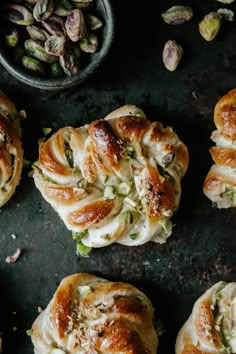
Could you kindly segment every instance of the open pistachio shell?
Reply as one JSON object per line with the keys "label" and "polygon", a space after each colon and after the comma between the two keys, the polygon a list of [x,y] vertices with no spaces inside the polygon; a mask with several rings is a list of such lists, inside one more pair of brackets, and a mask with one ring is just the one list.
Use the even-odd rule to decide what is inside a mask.
{"label": "open pistachio shell", "polygon": [[56,35],[58,36],[67,34],[66,33],[65,25],[64,21],[58,16],[56,15],[52,15],[44,21],[42,21],[42,25],[46,30],[46,31],[52,35]]}
{"label": "open pistachio shell", "polygon": [[74,8],[70,1],[66,0],[56,0],[55,2],[54,13],[59,16],[68,16],[73,9]]}
{"label": "open pistachio shell", "polygon": [[85,17],[85,19],[88,29],[92,31],[96,30],[102,27],[103,25],[102,21],[99,18],[92,14],[86,14]]}
{"label": "open pistachio shell", "polygon": [[71,75],[77,74],[79,71],[79,61],[77,56],[72,46],[70,48],[69,46],[65,52],[64,56],[60,56],[59,58],[59,62],[62,68],[66,75],[70,76]]}
{"label": "open pistachio shell", "polygon": [[65,54],[65,52],[66,38],[63,36],[57,36],[53,35],[46,40],[45,45],[45,49],[48,54],[51,54],[57,56],[61,56]]}
{"label": "open pistachio shell", "polygon": [[34,6],[33,15],[36,21],[40,22],[47,19],[53,12],[54,8],[54,1],[52,0],[38,0]]}
{"label": "open pistachio shell", "polygon": [[27,56],[23,56],[22,59],[22,64],[24,68],[33,72],[41,74],[44,74],[45,70],[45,68],[43,64],[38,60]]}
{"label": "open pistachio shell", "polygon": [[50,36],[47,32],[38,26],[34,25],[29,25],[31,26],[27,26],[26,29],[31,39],[38,40],[42,41],[43,42],[47,40]]}
{"label": "open pistachio shell", "polygon": [[92,33],[90,33],[86,35],[86,37],[81,40],[80,41],[79,43],[81,50],[87,53],[93,53],[97,51],[98,45],[98,39],[96,35]]}
{"label": "open pistachio shell", "polygon": [[66,28],[66,32],[71,41],[75,42],[85,37],[87,32],[87,27],[86,25],[84,16],[81,10],[77,9],[71,12],[68,16],[66,20],[65,26]]}

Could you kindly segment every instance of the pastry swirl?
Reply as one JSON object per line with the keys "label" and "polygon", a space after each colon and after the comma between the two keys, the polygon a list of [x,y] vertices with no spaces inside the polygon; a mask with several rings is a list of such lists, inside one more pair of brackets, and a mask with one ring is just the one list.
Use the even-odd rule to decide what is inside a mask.
{"label": "pastry swirl", "polygon": [[217,145],[210,148],[210,153],[214,163],[210,169],[205,179],[203,187],[203,191],[208,198],[219,208],[236,207],[236,177],[235,173],[236,169],[236,89],[233,89],[221,98],[215,106],[214,115],[214,120],[217,130],[213,131],[211,138],[215,143]]}
{"label": "pastry swirl", "polygon": [[17,111],[15,106],[4,93],[0,90],[0,207],[4,205],[11,197],[14,193],[16,188],[19,183],[21,175],[23,163],[23,151],[21,141],[20,119]]}
{"label": "pastry swirl", "polygon": [[32,334],[31,338],[34,345],[34,350],[35,354],[73,354],[80,353],[82,354],[94,353],[106,354],[104,353],[141,354],[156,354],[158,343],[158,338],[153,326],[153,308],[151,303],[145,294],[133,286],[127,283],[117,282],[113,282],[85,273],[80,273],[69,276],[63,279],[47,307],[38,317],[35,321],[32,327]]}
{"label": "pastry swirl", "polygon": [[89,247],[100,247],[108,245],[114,242],[131,246],[138,245],[151,241],[164,243],[172,232],[172,224],[170,219],[179,204],[181,192],[180,182],[187,169],[189,160],[187,148],[170,127],[164,128],[160,122],[150,122],[146,117],[143,111],[135,106],[126,105],[110,113],[105,119],[97,120],[80,128],[65,127],[61,129],[40,145],[38,162],[34,165],[34,180],[43,197],[52,205],[64,222],[68,229],[79,234],[83,232],[83,244]]}
{"label": "pastry swirl", "polygon": [[226,283],[221,281],[217,283],[205,292],[195,303],[191,315],[179,332],[176,343],[176,354],[205,354],[209,353],[213,354],[236,353],[236,315],[235,311],[236,295],[236,282]]}

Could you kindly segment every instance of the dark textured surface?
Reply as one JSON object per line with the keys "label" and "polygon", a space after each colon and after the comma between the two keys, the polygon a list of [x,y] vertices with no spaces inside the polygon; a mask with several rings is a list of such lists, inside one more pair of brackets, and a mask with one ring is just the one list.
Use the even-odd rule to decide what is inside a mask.
{"label": "dark textured surface", "polygon": [[[66,125],[78,126],[103,116],[119,106],[128,103],[135,104],[143,108],[151,120],[157,120],[172,126],[189,148],[190,166],[182,184],[183,192],[180,207],[174,218],[176,225],[172,236],[164,246],[152,243],[133,248],[116,245],[93,251],[89,258],[78,258],[75,254],[75,244],[69,232],[49,205],[41,197],[33,182],[25,172],[15,195],[0,211],[0,222],[1,242],[0,255],[1,305],[0,328],[4,333],[4,348],[6,354],[31,354],[33,350],[30,340],[25,333],[37,315],[37,306],[45,307],[52,296],[60,280],[68,274],[85,271],[114,280],[127,281],[139,287],[149,295],[156,309],[156,315],[166,323],[167,333],[160,340],[159,353],[170,354],[174,352],[174,343],[177,332],[190,313],[193,303],[199,295],[215,282],[221,280],[236,280],[235,254],[236,250],[236,209],[220,210],[214,209],[202,192],[202,184],[211,164],[208,148],[212,145],[210,134],[213,129],[213,110],[218,98],[236,86],[236,51],[235,46],[236,30],[235,23],[224,23],[219,36],[211,43],[206,43],[198,33],[198,23],[205,13],[223,6],[215,1],[196,0],[184,2],[193,6],[196,15],[190,23],[175,27],[166,25],[160,18],[160,12],[177,2],[171,1],[160,2],[153,0],[140,3],[134,0],[118,1],[114,3],[116,15],[116,37],[111,52],[97,74],[86,84],[66,91],[53,93],[31,88],[19,82],[8,74],[1,66],[0,87],[16,102],[18,109],[25,108],[29,117],[23,122],[23,141],[26,158],[32,161],[37,158],[37,141],[43,127],[52,127],[53,131]],[[164,43],[169,39],[176,39],[184,48],[184,57],[177,71],[171,74],[162,65],[161,54]],[[20,246],[23,250],[21,258],[14,264],[6,264],[4,258],[15,251]],[[231,9],[236,10],[236,5],[230,5]],[[11,235],[16,234],[15,241]]]}

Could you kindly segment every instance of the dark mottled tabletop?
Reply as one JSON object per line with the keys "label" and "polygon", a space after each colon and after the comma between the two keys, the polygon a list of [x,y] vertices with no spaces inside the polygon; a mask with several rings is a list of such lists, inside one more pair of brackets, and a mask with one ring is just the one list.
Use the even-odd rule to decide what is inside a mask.
{"label": "dark mottled tabletop", "polygon": [[[235,255],[236,249],[236,212],[235,208],[220,210],[212,207],[211,202],[203,195],[202,188],[203,182],[212,162],[208,150],[213,144],[209,138],[213,128],[213,108],[221,96],[236,86],[236,22],[224,22],[219,35],[211,42],[206,42],[198,33],[198,24],[205,14],[224,6],[215,0],[186,0],[183,4],[192,6],[195,14],[191,22],[177,26],[171,26],[164,23],[160,16],[161,12],[180,1],[161,1],[150,0],[145,2],[130,0],[114,2],[116,37],[113,46],[106,60],[96,74],[87,82],[80,86],[64,91],[50,92],[32,88],[16,80],[0,66],[0,86],[19,108],[27,110],[27,119],[23,121],[23,144],[26,158],[31,161],[36,160],[38,149],[37,141],[42,135],[42,127],[51,127],[53,131],[68,125],[78,126],[104,116],[112,110],[126,103],[136,104],[144,110],[150,120],[161,120],[165,126],[170,124],[189,148],[190,164],[182,183],[182,196],[179,209],[173,220],[176,225],[172,235],[165,245],[151,243],[131,248],[115,244],[106,248],[94,250],[88,258],[79,258],[75,252],[75,242],[59,217],[42,197],[25,170],[15,195],[0,211],[0,280],[1,284],[0,299],[0,329],[3,333],[5,353],[29,354],[34,352],[31,341],[26,332],[38,314],[38,306],[46,307],[62,277],[77,272],[90,272],[109,279],[127,281],[137,286],[149,295],[156,309],[156,316],[164,321],[167,333],[160,339],[159,353],[170,354],[174,352],[174,343],[178,331],[190,313],[193,303],[202,292],[219,280],[236,281]],[[184,48],[183,59],[175,72],[168,72],[162,64],[162,49],[167,39],[176,39]],[[7,255],[14,253],[17,247],[21,247],[23,251],[19,260],[12,265],[5,262]],[[228,7],[236,11],[236,3]]]}

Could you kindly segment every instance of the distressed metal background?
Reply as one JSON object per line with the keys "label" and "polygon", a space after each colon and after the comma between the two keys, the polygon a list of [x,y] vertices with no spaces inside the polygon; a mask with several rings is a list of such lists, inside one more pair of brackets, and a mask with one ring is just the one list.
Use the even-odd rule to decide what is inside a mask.
{"label": "distressed metal background", "polygon": [[[42,135],[42,127],[51,127],[54,131],[67,125],[79,126],[103,116],[119,106],[128,103],[139,105],[151,120],[160,120],[166,125],[171,125],[188,147],[190,155],[190,166],[182,184],[183,193],[179,209],[174,218],[176,225],[172,236],[164,246],[152,243],[133,248],[117,245],[95,250],[91,254],[89,258],[78,258],[75,253],[75,243],[59,217],[43,199],[25,171],[15,196],[0,210],[0,330],[4,332],[4,352],[8,354],[33,354],[33,348],[29,337],[25,334],[38,314],[37,306],[46,307],[63,276],[78,272],[90,272],[109,279],[127,281],[139,287],[149,295],[156,309],[156,315],[166,323],[167,332],[160,340],[159,353],[174,353],[174,343],[178,331],[190,313],[193,303],[199,295],[215,282],[221,280],[236,280],[235,256],[236,248],[236,209],[220,210],[214,209],[202,192],[202,184],[212,162],[208,150],[211,145],[210,136],[213,129],[213,109],[218,99],[229,90],[236,87],[236,23],[224,22],[218,37],[208,44],[198,33],[198,23],[207,12],[225,6],[213,0],[187,0],[183,3],[193,6],[195,17],[190,23],[177,26],[169,26],[163,22],[160,16],[161,11],[181,2],[148,0],[144,2],[131,0],[122,1],[116,0],[114,4],[116,37],[107,59],[93,78],[81,86],[62,92],[49,92],[32,88],[19,82],[0,67],[0,86],[14,101],[19,109],[26,109],[28,118],[23,122],[23,142],[26,158],[32,161],[37,157],[37,141]],[[184,57],[177,71],[171,74],[163,66],[161,56],[164,43],[169,39],[176,39],[184,48]],[[6,264],[4,259],[15,251],[18,246],[24,250],[21,258],[14,264]],[[226,7],[236,10],[236,4]],[[11,235],[17,235],[15,241]]]}

